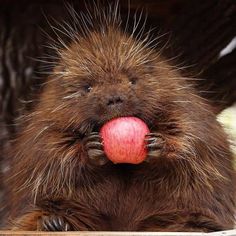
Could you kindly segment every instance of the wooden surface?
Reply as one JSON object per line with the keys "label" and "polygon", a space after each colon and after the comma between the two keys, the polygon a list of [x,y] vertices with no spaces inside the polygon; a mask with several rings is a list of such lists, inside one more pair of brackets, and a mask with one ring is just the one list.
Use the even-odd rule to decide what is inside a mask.
{"label": "wooden surface", "polygon": [[48,236],[52,235],[53,236],[100,236],[189,236],[222,236],[236,236],[236,230],[229,230],[227,231],[223,231],[211,233],[201,233],[193,232],[195,233],[185,232],[65,232],[56,232],[58,233],[50,232],[34,232],[14,231],[16,232],[10,231],[0,231],[0,236],[10,235],[12,236],[19,235],[23,235],[42,236],[40,235]]}

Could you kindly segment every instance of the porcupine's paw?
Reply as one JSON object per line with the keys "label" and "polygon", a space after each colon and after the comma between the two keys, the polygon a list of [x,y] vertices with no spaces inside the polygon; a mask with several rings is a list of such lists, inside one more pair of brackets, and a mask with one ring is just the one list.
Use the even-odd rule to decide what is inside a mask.
{"label": "porcupine's paw", "polygon": [[162,135],[158,133],[150,133],[145,136],[146,146],[146,147],[148,151],[147,157],[146,161],[149,162],[151,160],[158,158],[161,154],[163,150],[165,142],[165,141]]}
{"label": "porcupine's paw", "polygon": [[89,160],[92,164],[98,165],[101,166],[107,163],[108,161],[103,149],[102,139],[99,133],[97,132],[93,132],[88,136],[86,138],[85,146],[88,154]]}
{"label": "porcupine's paw", "polygon": [[38,229],[41,231],[72,231],[72,229],[71,225],[67,222],[66,221],[62,216],[52,215],[46,215],[42,216],[38,223]]}

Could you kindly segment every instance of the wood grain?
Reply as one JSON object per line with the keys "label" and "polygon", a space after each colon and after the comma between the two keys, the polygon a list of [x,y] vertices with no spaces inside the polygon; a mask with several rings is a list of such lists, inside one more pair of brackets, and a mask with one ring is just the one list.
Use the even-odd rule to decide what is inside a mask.
{"label": "wood grain", "polygon": [[14,231],[16,232],[8,231],[0,231],[0,236],[11,235],[9,236],[21,235],[25,236],[23,235],[29,236],[27,235],[38,236],[42,236],[40,235],[49,236],[75,236],[122,236],[169,236],[178,236],[183,235],[198,236],[202,236],[206,234],[204,233],[185,233],[177,232],[179,233],[169,232],[171,233],[165,232],[65,232],[56,232],[58,233],[50,232],[34,232]]}
{"label": "wood grain", "polygon": [[22,231],[0,231],[0,236],[6,236],[4,235],[11,236],[17,236],[19,235],[26,236],[30,235],[35,236],[83,236],[189,236],[236,236],[236,230],[230,230],[226,231],[222,231],[210,233],[186,232],[101,232],[56,232],[58,233],[50,232],[42,232]]}

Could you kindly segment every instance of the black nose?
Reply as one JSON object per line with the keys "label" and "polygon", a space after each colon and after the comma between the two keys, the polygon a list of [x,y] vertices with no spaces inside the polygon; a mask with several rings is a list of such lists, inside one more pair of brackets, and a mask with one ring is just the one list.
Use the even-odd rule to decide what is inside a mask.
{"label": "black nose", "polygon": [[122,97],[117,95],[112,95],[114,96],[109,97],[107,102],[107,106],[112,106],[121,105],[123,102],[123,98]]}

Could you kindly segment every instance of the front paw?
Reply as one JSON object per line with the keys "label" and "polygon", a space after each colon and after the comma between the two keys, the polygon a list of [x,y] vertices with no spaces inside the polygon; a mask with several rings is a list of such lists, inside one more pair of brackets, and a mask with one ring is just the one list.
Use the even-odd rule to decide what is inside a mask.
{"label": "front paw", "polygon": [[46,215],[42,216],[38,223],[38,230],[43,231],[72,231],[72,229],[71,225],[67,222],[66,221],[63,217],[54,215]]}
{"label": "front paw", "polygon": [[88,156],[90,162],[96,165],[100,165],[99,166],[106,164],[108,161],[108,159],[107,159],[103,149],[102,139],[98,132],[92,132],[86,138],[85,142],[85,146]]}
{"label": "front paw", "polygon": [[150,133],[145,136],[146,146],[146,147],[148,151],[147,157],[146,161],[149,162],[150,160],[155,159],[160,156],[163,151],[164,146],[165,142],[163,135],[162,135],[158,133]]}

